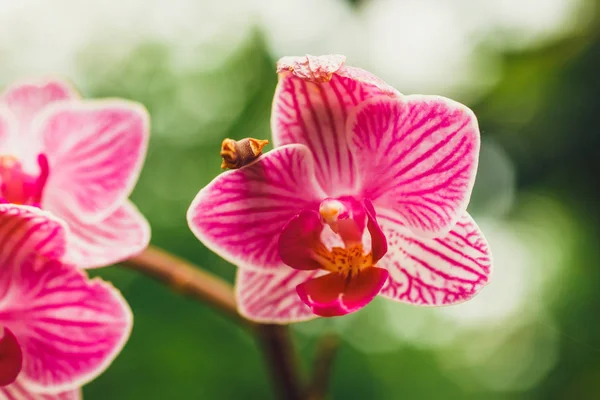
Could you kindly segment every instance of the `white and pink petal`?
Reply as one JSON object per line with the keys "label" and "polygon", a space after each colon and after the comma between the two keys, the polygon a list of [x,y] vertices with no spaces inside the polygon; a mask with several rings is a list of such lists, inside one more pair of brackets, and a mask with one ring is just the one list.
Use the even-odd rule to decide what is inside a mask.
{"label": "white and pink petal", "polygon": [[235,287],[239,313],[249,319],[261,323],[286,324],[310,320],[317,317],[306,304],[302,302],[296,291],[296,286],[325,273],[324,271],[318,270],[307,271],[297,270],[290,267],[282,267],[269,272],[255,271],[240,268],[237,273],[236,283]]}
{"label": "white and pink petal", "polygon": [[463,105],[442,97],[432,96],[411,95],[400,98],[379,97],[363,104],[349,123],[350,135],[350,144],[360,176],[360,186],[364,197],[371,199],[379,213],[388,215],[417,234],[436,238],[446,233],[466,210],[474,182],[478,161],[480,140],[477,121],[472,111]]}
{"label": "white and pink petal", "polygon": [[20,81],[13,84],[6,89],[0,96],[0,105],[4,106],[9,109],[16,118],[18,125],[18,131],[19,137],[23,140],[31,141],[31,124],[39,113],[45,108],[51,104],[63,101],[80,99],[77,91],[67,82],[59,79],[45,78],[46,79]]}
{"label": "white and pink petal", "polygon": [[118,291],[108,284],[96,279],[88,280],[82,272],[74,267],[33,256],[11,271],[7,267],[0,276],[0,280],[13,279],[9,291],[4,297],[4,305],[0,321],[15,333],[23,350],[23,367],[19,377],[32,391],[68,391],[89,382],[103,372],[121,350],[130,333],[132,322],[131,311]]}
{"label": "white and pink petal", "polygon": [[79,400],[83,397],[80,388],[58,393],[34,392],[30,390],[18,379],[17,381],[10,385],[4,387],[0,387],[0,400]]}
{"label": "white and pink petal", "polygon": [[68,248],[64,260],[81,268],[92,268],[115,264],[138,254],[146,248],[150,241],[150,226],[145,218],[131,202],[127,201],[125,203],[105,219],[96,223],[90,224],[85,223],[71,213],[60,215],[69,225],[68,242]]}
{"label": "white and pink petal", "polygon": [[357,184],[357,174],[348,145],[346,126],[347,120],[357,105],[375,96],[385,95],[394,97],[400,94],[381,80],[366,71],[344,66],[345,57],[337,55],[319,56],[306,56],[300,57],[284,57],[278,63],[277,68],[279,79],[274,98],[271,122],[274,146],[297,143],[304,144],[310,149],[316,160],[316,179],[329,197],[335,197],[348,194]]}
{"label": "white and pink petal", "polygon": [[140,173],[146,152],[149,135],[149,116],[144,107],[137,103],[120,100],[91,100],[75,102],[60,103],[47,108],[39,118],[35,127],[43,142],[43,152],[47,155],[50,165],[50,174],[46,187],[42,206],[58,214],[67,209],[86,222],[97,222],[103,220],[118,208],[130,194]]}
{"label": "white and pink petal", "polygon": [[118,291],[111,286],[99,280],[89,280],[79,269],[58,260],[64,252],[65,230],[60,223],[39,209],[5,204],[0,206],[0,302],[2,306],[0,313],[0,325],[10,330],[17,339],[23,354],[22,368],[18,380],[32,392],[57,393],[72,390],[88,382],[102,372],[120,351],[129,335],[132,324],[131,311]]}
{"label": "white and pink petal", "polygon": [[388,239],[388,253],[379,261],[378,266],[388,269],[390,276],[380,295],[398,301],[419,305],[432,306],[450,305],[468,300],[477,294],[489,281],[492,268],[491,254],[487,241],[469,214],[464,214],[451,231],[442,238],[428,239],[416,237],[400,225],[383,217],[378,220]]}
{"label": "white and pink petal", "polygon": [[[66,252],[66,231],[64,223],[50,214],[37,208],[10,204],[0,204],[0,269],[20,263],[32,253],[51,259],[61,258]],[[6,293],[12,284],[12,280],[0,280],[0,293]]]}
{"label": "white and pink petal", "polygon": [[308,149],[301,145],[291,145],[275,149],[263,155],[252,163],[239,169],[228,171],[220,175],[200,191],[190,206],[187,216],[189,225],[192,231],[203,244],[226,260],[243,268],[270,270],[283,266],[278,250],[278,239],[283,229],[290,220],[304,209],[318,209],[319,202],[324,196],[314,178],[313,158]]}

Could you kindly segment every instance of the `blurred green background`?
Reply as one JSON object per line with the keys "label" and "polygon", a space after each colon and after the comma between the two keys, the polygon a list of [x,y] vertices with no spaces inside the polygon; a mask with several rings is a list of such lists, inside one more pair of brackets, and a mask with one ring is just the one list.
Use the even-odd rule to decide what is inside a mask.
{"label": "blurred green background", "polygon": [[[220,172],[219,145],[223,138],[269,137],[270,108],[276,81],[275,60],[283,55],[341,53],[348,55],[348,63],[374,72],[405,93],[443,94],[469,105],[479,117],[483,140],[479,174],[470,209],[491,243],[496,264],[492,283],[470,303],[441,309],[426,309],[380,300],[352,316],[293,325],[293,334],[305,368],[309,368],[316,339],[326,332],[337,332],[343,340],[331,382],[331,398],[372,399],[600,399],[600,179],[600,0],[331,0],[279,1],[123,0],[116,1],[26,0],[0,2],[0,82],[3,86],[18,77],[52,74],[70,78],[86,97],[126,97],[146,104],[152,116],[152,140],[144,170],[132,198],[153,225],[153,243],[232,281],[236,269],[205,249],[188,230],[184,214],[196,192]],[[235,323],[205,305],[178,296],[150,279],[115,265],[95,272],[120,287],[135,313],[135,328],[125,350],[102,376],[84,388],[85,399],[267,399],[275,397],[255,339]]]}

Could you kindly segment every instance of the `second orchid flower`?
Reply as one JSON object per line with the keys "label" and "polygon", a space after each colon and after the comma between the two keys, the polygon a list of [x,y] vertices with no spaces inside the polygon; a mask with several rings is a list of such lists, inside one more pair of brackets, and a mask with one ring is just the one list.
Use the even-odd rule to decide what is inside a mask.
{"label": "second orchid flower", "polygon": [[57,80],[40,80],[13,84],[0,95],[0,202],[36,206],[49,211],[68,223],[68,245],[65,260],[83,268],[106,266],[125,259],[142,251],[149,244],[150,226],[133,204],[127,200],[136,182],[144,160],[149,134],[149,117],[142,105],[119,99],[83,100],[68,83]]}
{"label": "second orchid flower", "polygon": [[288,323],[320,316],[344,315],[362,308],[378,294],[394,300],[421,305],[446,305],[470,299],[487,283],[491,268],[491,257],[487,242],[466,210],[476,174],[480,140],[476,117],[466,106],[439,96],[404,96],[378,78],[361,69],[345,66],[343,56],[284,57],[278,62],[279,82],[275,95],[272,118],[274,149],[248,165],[222,174],[198,193],[187,214],[191,229],[206,246],[239,267],[237,290],[239,311],[249,318],[263,322]]}

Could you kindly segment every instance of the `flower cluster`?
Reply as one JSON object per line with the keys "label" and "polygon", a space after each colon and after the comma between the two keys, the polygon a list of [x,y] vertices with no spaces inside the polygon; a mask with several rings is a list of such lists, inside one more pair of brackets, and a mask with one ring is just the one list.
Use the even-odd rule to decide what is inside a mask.
{"label": "flower cluster", "polygon": [[491,259],[487,242],[466,210],[475,178],[479,149],[479,131],[475,116],[468,107],[439,96],[403,95],[372,74],[360,69],[344,65],[344,56],[286,57],[277,62],[279,80],[273,104],[272,117],[273,150],[241,168],[223,173],[199,192],[188,212],[188,221],[193,232],[207,247],[239,267],[237,279],[237,298],[240,312],[247,317],[262,322],[287,323],[322,316],[339,316],[359,310],[379,295],[398,301],[422,305],[447,305],[470,299],[487,283],[491,268]]}
{"label": "flower cluster", "polygon": [[[285,57],[278,62],[279,81],[273,102],[272,123],[274,150],[261,154],[268,141],[248,138],[238,142],[226,139],[221,150],[224,172],[199,192],[188,212],[189,227],[206,246],[239,267],[236,286],[239,311],[247,318],[261,322],[287,323],[314,318],[346,315],[365,307],[376,295],[418,305],[448,305],[472,298],[488,281],[492,265],[487,242],[466,210],[474,182],[479,152],[479,131],[475,115],[463,105],[439,96],[403,95],[367,71],[344,65],[344,56]],[[79,399],[81,386],[97,376],[112,362],[128,338],[133,323],[130,309],[117,290],[100,280],[88,278],[83,269],[110,265],[136,255],[149,244],[149,224],[128,199],[143,164],[149,133],[149,118],[143,106],[121,100],[84,100],[66,83],[56,80],[18,83],[8,88],[0,97],[0,397],[36,399]]]}
{"label": "flower cluster", "polygon": [[139,105],[121,100],[83,100],[67,83],[56,80],[18,82],[0,95],[0,287],[0,397],[36,399],[76,399],[80,397],[80,387],[100,374],[118,354],[129,336],[132,325],[131,311],[119,292],[111,286],[97,279],[90,280],[81,269],[104,266],[126,259],[142,251],[149,243],[150,231],[147,221],[127,199],[139,174],[145,154],[149,132],[147,112]]}

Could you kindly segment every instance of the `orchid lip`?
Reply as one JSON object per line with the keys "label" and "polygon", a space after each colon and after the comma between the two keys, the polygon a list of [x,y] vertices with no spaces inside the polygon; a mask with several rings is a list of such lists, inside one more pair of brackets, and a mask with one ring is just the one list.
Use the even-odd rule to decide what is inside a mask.
{"label": "orchid lip", "polygon": [[338,274],[334,273],[329,274],[313,279],[307,281],[298,285],[296,289],[297,294],[304,303],[309,306],[314,314],[324,317],[332,317],[345,315],[359,310],[369,304],[380,291],[387,280],[389,275],[387,270],[375,267],[370,267],[363,270],[361,279],[346,279]]}
{"label": "orchid lip", "polygon": [[[324,199],[319,206],[319,213],[307,210],[303,211],[290,221],[283,231],[279,240],[280,255],[283,262],[296,269],[322,269],[326,271],[338,273],[350,278],[357,275],[363,269],[373,266],[381,257],[387,248],[385,244],[385,238],[377,227],[373,207],[367,199],[362,203],[350,198],[342,199]],[[328,247],[321,241],[321,234],[326,224],[342,239],[343,247],[338,246]],[[366,227],[371,235],[371,248],[376,250],[374,255],[372,251],[365,252],[361,238]]]}
{"label": "orchid lip", "polygon": [[[296,269],[303,270],[322,270],[328,272],[326,275],[312,279],[300,284],[296,287],[300,299],[311,308],[315,314],[322,316],[332,316],[343,315],[358,310],[370,302],[383,286],[388,276],[387,270],[375,267],[376,263],[387,250],[386,240],[375,220],[375,211],[367,199],[361,203],[352,199],[326,199],[320,204],[319,211],[305,210],[292,219],[284,229],[279,240],[280,256],[283,262]],[[343,247],[337,246],[327,247],[321,239],[324,225],[328,225],[343,241]],[[365,251],[362,241],[362,235],[366,227],[371,235],[371,250]]]}
{"label": "orchid lip", "polygon": [[33,206],[40,207],[44,188],[49,176],[49,161],[44,153],[38,155],[37,162],[39,167],[37,173],[30,173],[24,169],[23,165],[18,158],[12,155],[0,155],[0,202]]}

